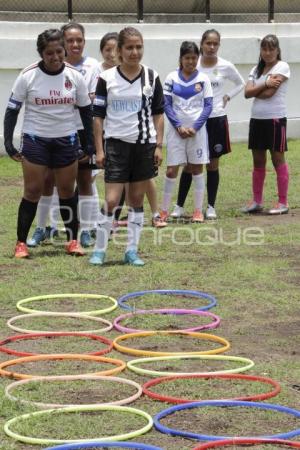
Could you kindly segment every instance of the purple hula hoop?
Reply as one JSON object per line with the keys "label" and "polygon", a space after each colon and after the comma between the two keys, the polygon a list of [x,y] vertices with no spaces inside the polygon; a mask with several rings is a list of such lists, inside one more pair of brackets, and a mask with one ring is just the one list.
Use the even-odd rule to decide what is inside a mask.
{"label": "purple hula hoop", "polygon": [[171,330],[174,331],[195,332],[200,330],[213,329],[219,326],[220,322],[220,318],[216,315],[212,313],[205,311],[189,309],[153,309],[149,310],[139,310],[135,312],[124,314],[119,316],[115,319],[113,324],[116,330],[126,333],[137,332],[150,331],[130,328],[120,325],[121,321],[137,315],[148,314],[157,314],[166,315],[170,314],[177,315],[195,315],[203,317],[209,317],[213,321],[207,324],[185,329],[175,330]]}

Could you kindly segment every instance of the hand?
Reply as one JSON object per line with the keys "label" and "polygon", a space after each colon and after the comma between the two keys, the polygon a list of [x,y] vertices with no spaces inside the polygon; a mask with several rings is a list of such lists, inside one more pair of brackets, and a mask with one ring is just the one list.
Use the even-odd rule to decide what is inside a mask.
{"label": "hand", "polygon": [[265,84],[267,88],[273,88],[277,89],[281,84],[282,83],[282,79],[280,78],[275,74],[276,75],[271,75],[266,79]]}
{"label": "hand", "polygon": [[189,137],[192,137],[196,135],[196,131],[195,129],[191,127],[192,128],[188,128],[186,129],[189,134]]}
{"label": "hand", "polygon": [[17,162],[22,162],[23,158],[23,156],[19,153],[14,154],[16,155],[11,156],[12,159]]}
{"label": "hand", "polygon": [[102,151],[98,152],[97,151],[96,158],[96,165],[100,168],[104,168],[105,164],[105,155],[103,151],[101,152]]}
{"label": "hand", "polygon": [[162,149],[160,147],[156,147],[154,154],[154,163],[156,167],[158,167],[162,164],[163,158],[162,153]]}
{"label": "hand", "polygon": [[190,135],[188,131],[188,128],[186,128],[182,126],[181,126],[177,128],[177,131],[182,139],[186,139],[186,138],[190,137]]}
{"label": "hand", "polygon": [[228,102],[229,100],[230,102],[230,98],[227,94],[223,96],[223,108],[225,108]]}

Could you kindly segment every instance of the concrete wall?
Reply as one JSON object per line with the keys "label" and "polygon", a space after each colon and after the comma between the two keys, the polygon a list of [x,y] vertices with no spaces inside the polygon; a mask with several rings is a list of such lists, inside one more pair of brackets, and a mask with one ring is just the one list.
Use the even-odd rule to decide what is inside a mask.
{"label": "concrete wall", "polygon": [[[260,38],[269,33],[274,33],[279,37],[281,46],[283,59],[290,64],[292,75],[289,86],[288,99],[288,136],[294,138],[300,138],[300,109],[298,81],[300,77],[300,28],[298,24],[176,24],[133,24],[142,31],[145,41],[145,48],[144,63],[156,69],[163,81],[167,74],[177,66],[179,48],[182,41],[187,39],[199,42],[199,38],[206,29],[212,27],[218,29],[222,36],[222,44],[219,55],[235,63],[246,80],[251,67],[256,64],[258,58]],[[3,116],[14,80],[21,69],[39,59],[35,49],[36,38],[39,33],[47,28],[60,27],[62,24],[2,22],[0,30],[0,46],[1,50],[0,71],[0,112],[1,116],[0,129],[0,151],[3,150]],[[242,94],[229,103],[228,112],[232,141],[247,140],[248,122],[250,114],[251,100],[245,100]],[[109,31],[117,31],[124,27],[120,24],[86,24],[86,54],[98,58],[99,41],[102,35]],[[20,115],[15,133],[17,142],[19,136],[22,121]]]}

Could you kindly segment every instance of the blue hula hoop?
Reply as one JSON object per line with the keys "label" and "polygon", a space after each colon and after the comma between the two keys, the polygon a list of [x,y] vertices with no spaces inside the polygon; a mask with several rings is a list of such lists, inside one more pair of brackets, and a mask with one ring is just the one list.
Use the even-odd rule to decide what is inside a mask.
{"label": "blue hula hoop", "polygon": [[[160,432],[174,436],[178,436],[200,440],[209,441],[214,441],[226,439],[233,439],[233,436],[219,436],[200,434],[182,431],[164,426],[159,421],[163,418],[178,411],[200,407],[212,406],[229,407],[253,407],[270,410],[274,410],[292,415],[300,419],[300,411],[294,409],[279,405],[260,402],[216,400],[212,400],[210,401],[192,402],[187,404],[177,405],[166,409],[157,414],[153,419],[155,428]],[[272,435],[256,436],[251,437],[247,436],[244,438],[262,438],[275,439],[279,438],[284,439],[290,438],[300,434],[300,429],[296,429],[289,432]]]}
{"label": "blue hula hoop", "polygon": [[175,290],[163,289],[161,290],[149,290],[133,292],[124,295],[118,298],[117,302],[120,307],[133,312],[134,308],[126,304],[129,299],[145,295],[155,293],[153,294],[168,295],[181,295],[193,297],[198,298],[203,298],[209,300],[210,304],[197,308],[193,306],[193,309],[204,311],[211,309],[217,305],[217,301],[215,297],[209,294],[200,291],[192,290]]}
{"label": "blue hula hoop", "polygon": [[52,447],[48,447],[43,450],[74,450],[94,447],[95,448],[105,447],[106,448],[110,447],[121,448],[129,448],[141,450],[164,450],[159,447],[139,443],[129,442],[112,441],[108,442],[99,442],[75,443],[68,444]]}

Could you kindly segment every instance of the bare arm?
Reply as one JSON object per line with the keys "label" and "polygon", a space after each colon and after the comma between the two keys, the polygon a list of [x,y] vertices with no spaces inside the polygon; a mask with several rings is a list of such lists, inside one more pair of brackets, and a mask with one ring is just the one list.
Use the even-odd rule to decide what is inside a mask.
{"label": "bare arm", "polygon": [[100,117],[94,117],[93,125],[94,131],[94,136],[96,151],[96,164],[103,169],[105,161],[105,156],[103,146],[103,121],[104,119]]}
{"label": "bare arm", "polygon": [[266,99],[270,98],[274,95],[281,84],[287,79],[285,76],[278,74],[273,74],[275,75],[270,75],[270,76],[267,80],[267,82],[268,86],[273,83],[275,84],[274,86],[270,87],[269,87],[259,95],[256,97],[262,99]]}
{"label": "bare arm", "polygon": [[162,154],[162,146],[164,130],[164,118],[163,114],[159,114],[157,115],[153,115],[153,121],[154,125],[157,135],[156,140],[157,138],[157,146],[154,154],[155,162],[159,167],[161,164],[163,159]]}

